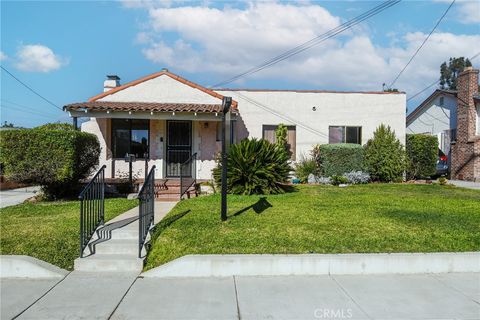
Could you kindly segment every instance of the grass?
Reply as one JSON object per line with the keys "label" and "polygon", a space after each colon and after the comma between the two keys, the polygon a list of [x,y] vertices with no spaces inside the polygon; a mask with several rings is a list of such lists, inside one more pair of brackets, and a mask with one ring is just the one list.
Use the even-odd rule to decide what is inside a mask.
{"label": "grass", "polygon": [[147,258],[146,270],[188,254],[288,253],[363,253],[386,252],[448,252],[480,250],[480,191],[437,185],[370,184],[341,188],[329,186],[299,186],[296,192],[281,195],[263,196],[228,196],[229,218],[226,222],[221,222],[219,217],[220,197],[216,195],[181,201],[155,229],[151,249]]}
{"label": "grass", "polygon": [[[26,203],[0,209],[0,255],[29,255],[66,269],[73,270],[73,260],[79,256],[79,201],[58,201],[52,202]],[[121,198],[105,199],[105,220],[109,220],[138,205],[138,201]]]}

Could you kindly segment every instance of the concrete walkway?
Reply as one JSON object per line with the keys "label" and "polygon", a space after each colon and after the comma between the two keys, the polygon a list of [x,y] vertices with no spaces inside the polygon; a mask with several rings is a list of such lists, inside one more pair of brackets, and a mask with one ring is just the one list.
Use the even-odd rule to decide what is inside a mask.
{"label": "concrete walkway", "polygon": [[26,200],[34,196],[36,192],[40,191],[40,186],[31,186],[33,187],[28,187],[8,190],[4,190],[0,191],[0,208],[11,206],[23,203]]}
{"label": "concrete walkway", "polygon": [[1,319],[9,319],[27,306],[33,303],[18,319],[206,319],[480,319],[480,273],[461,273],[397,275],[363,275],[311,276],[198,278],[139,278],[130,274],[92,274],[73,272],[35,303],[39,295],[44,294],[54,283],[49,284],[43,280],[2,280],[1,285],[2,292]]}
{"label": "concrete walkway", "polygon": [[[129,272],[139,274],[143,268],[143,261],[146,251],[142,250],[142,258],[138,258],[139,252],[138,244],[139,242],[139,224],[138,220],[139,212],[139,206],[132,209],[116,217],[97,230],[89,245],[84,251],[84,257],[75,259],[74,268],[77,271],[90,272]],[[158,223],[175,206],[176,202],[155,202],[154,213],[155,211],[154,224]]]}
{"label": "concrete walkway", "polygon": [[449,180],[449,183],[454,185],[458,187],[468,188],[469,189],[480,190],[480,182],[476,182],[457,180]]}

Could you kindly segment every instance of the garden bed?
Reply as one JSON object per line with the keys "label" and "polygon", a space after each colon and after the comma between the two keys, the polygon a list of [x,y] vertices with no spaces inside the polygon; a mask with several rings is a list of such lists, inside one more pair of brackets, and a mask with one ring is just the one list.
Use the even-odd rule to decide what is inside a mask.
{"label": "garden bed", "polygon": [[278,195],[258,196],[228,196],[229,219],[225,222],[220,222],[220,195],[215,195],[185,200],[179,203],[156,228],[151,249],[148,256],[146,268],[149,269],[188,254],[297,253],[363,253],[386,252],[451,252],[480,250],[480,192],[450,186],[397,184],[367,184],[340,188],[331,186],[303,185],[296,187],[296,192]]}

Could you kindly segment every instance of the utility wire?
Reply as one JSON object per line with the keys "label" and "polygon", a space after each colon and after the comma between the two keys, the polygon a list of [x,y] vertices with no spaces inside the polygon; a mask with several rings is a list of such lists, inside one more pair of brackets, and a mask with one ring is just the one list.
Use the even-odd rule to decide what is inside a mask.
{"label": "utility wire", "polygon": [[3,106],[7,106],[8,108],[8,105],[5,105],[5,103],[13,105],[24,109],[29,110],[36,112],[54,112],[56,113],[55,116],[58,115],[55,110],[40,110],[36,108],[33,107],[20,104],[17,103],[3,98],[1,98],[2,104]]}
{"label": "utility wire", "polygon": [[[436,84],[440,82],[440,80],[436,80],[436,81],[432,83],[423,89],[416,93],[412,96],[407,99],[407,101],[409,101],[413,99],[430,88]],[[477,52],[476,54],[472,56],[469,60],[471,61],[475,59],[480,56],[480,52]]]}
{"label": "utility wire", "polygon": [[433,28],[427,36],[422,43],[417,49],[413,55],[409,60],[407,63],[395,78],[390,85],[389,88],[391,88],[403,73],[419,52],[425,44],[429,39],[448,12],[451,8],[452,7],[456,0],[453,0],[449,6],[437,22]]}
{"label": "utility wire", "polygon": [[370,10],[331,30],[308,41],[291,49],[250,69],[226,80],[218,83],[210,87],[219,87],[237,80],[243,77],[260,71],[266,68],[270,67],[279,62],[289,58],[306,50],[347,30],[365,20],[383,11],[400,2],[402,0],[389,0],[391,1],[386,1]]}
{"label": "utility wire", "polygon": [[63,109],[58,106],[54,103],[43,96],[36,91],[28,85],[22,81],[5,68],[6,67],[0,66],[3,71],[4,71],[21,84],[33,93],[51,105],[56,108],[62,111],[63,113]]}
{"label": "utility wire", "polygon": [[49,119],[52,117],[45,114],[35,112],[27,110],[20,108],[15,107],[6,105],[5,104],[1,104],[1,108],[4,109],[11,109],[17,111],[23,112],[29,114],[42,117],[49,118]]}

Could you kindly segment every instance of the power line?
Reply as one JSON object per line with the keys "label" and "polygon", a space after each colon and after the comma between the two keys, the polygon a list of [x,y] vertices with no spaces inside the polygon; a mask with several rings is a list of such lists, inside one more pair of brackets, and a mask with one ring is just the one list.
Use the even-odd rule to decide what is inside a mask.
{"label": "power line", "polygon": [[2,66],[0,66],[3,71],[4,71],[21,84],[36,95],[54,107],[62,111],[63,113],[63,109],[58,106],[54,103],[49,100],[40,94],[28,85],[19,79],[4,67]]}
{"label": "power line", "polygon": [[[12,104],[12,105],[29,110],[36,112],[55,112],[57,111],[51,110],[39,110],[36,108],[20,104],[17,103],[3,98],[1,98],[1,101],[4,103]],[[55,116],[57,115],[56,113]]]}
{"label": "power line", "polygon": [[2,108],[11,109],[13,110],[22,112],[30,114],[47,118],[51,118],[52,117],[44,114],[31,111],[25,110],[26,109],[17,108],[12,106],[4,105],[6,104],[1,104],[1,106]]}
{"label": "power line", "polygon": [[[436,80],[436,81],[432,83],[423,89],[416,93],[412,96],[407,99],[407,101],[409,101],[413,99],[430,88],[436,84],[440,82],[440,80]],[[480,56],[480,52],[477,52],[476,54],[472,56],[469,60],[471,61],[475,59]]]}
{"label": "power line", "polygon": [[457,0],[453,0],[449,6],[437,22],[433,28],[427,36],[422,43],[417,49],[413,55],[409,60],[407,63],[395,78],[390,85],[389,88],[391,88],[403,73],[419,52],[434,32],[440,23],[446,15],[455,2]]}
{"label": "power line", "polygon": [[224,81],[218,83],[210,87],[219,87],[239,79],[245,76],[253,74],[291,57],[304,51],[347,30],[365,20],[379,13],[400,2],[402,0],[389,0],[370,10],[331,30],[308,41],[291,49],[286,51],[279,55],[241,73]]}

